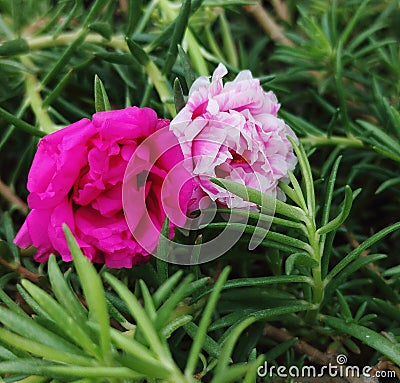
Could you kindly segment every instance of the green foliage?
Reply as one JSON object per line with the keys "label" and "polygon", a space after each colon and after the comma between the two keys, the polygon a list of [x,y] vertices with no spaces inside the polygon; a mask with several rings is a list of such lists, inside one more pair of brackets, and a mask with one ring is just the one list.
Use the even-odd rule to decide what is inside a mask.
{"label": "green foliage", "polygon": [[[149,382],[256,382],[257,367],[264,363],[290,366],[308,364],[310,355],[299,352],[296,342],[300,339],[324,353],[348,353],[350,362],[374,365],[384,357],[399,365],[400,317],[399,265],[400,127],[400,73],[398,15],[398,0],[371,1],[359,0],[284,2],[286,17],[273,2],[264,5],[270,16],[282,27],[291,44],[276,43],[274,33],[267,35],[247,10],[252,1],[210,0],[174,1],[108,0],[86,1],[17,0],[0,2],[0,215],[0,367],[3,381],[56,382],[72,381]],[[234,73],[249,68],[267,90],[274,89],[282,106],[279,114],[296,133],[300,142],[295,145],[300,165],[280,187],[287,199],[282,201],[225,180],[213,181],[261,207],[250,212],[222,209],[218,213],[244,215],[249,219],[238,244],[219,259],[199,266],[178,268],[155,258],[130,270],[106,270],[90,265],[67,230],[67,235],[75,264],[65,264],[52,255],[47,263],[39,265],[31,260],[35,249],[19,250],[12,241],[26,214],[26,208],[16,196],[25,201],[27,173],[40,137],[98,111],[122,108],[129,105],[153,107],[161,117],[172,118],[185,104],[190,86],[198,75],[210,75],[220,60]],[[177,233],[176,238],[187,243],[204,243],[227,224],[217,220],[192,234]],[[293,338],[263,336],[265,323],[287,330]],[[166,255],[170,249],[161,235],[158,252]],[[241,221],[230,224],[231,229],[243,232]],[[168,220],[162,231],[168,234]],[[271,226],[270,230],[262,229],[263,223]]]}
{"label": "green foliage", "polygon": [[[321,227],[317,223],[316,206],[313,177],[308,159],[303,147],[298,145],[289,137],[299,160],[300,170],[304,186],[303,190],[294,175],[290,177],[292,186],[281,184],[287,196],[299,206],[295,207],[282,201],[276,201],[275,213],[302,224],[296,229],[300,232],[295,237],[305,237],[306,240],[298,240],[278,233],[272,230],[268,231],[258,227],[253,227],[250,231],[258,234],[283,246],[281,250],[285,250],[284,246],[288,246],[290,255],[286,258],[286,273],[291,274],[295,263],[301,276],[305,278],[312,290],[311,304],[304,319],[308,322],[314,322],[320,308],[324,303],[324,299],[330,298],[331,290],[339,285],[361,267],[386,257],[384,254],[369,255],[362,258],[355,258],[379,239],[400,227],[400,222],[392,225],[371,237],[357,248],[348,254],[326,275],[327,271],[325,265],[329,265],[329,258],[333,249],[325,247],[327,234],[332,233],[332,241],[337,230],[344,222],[349,214],[353,200],[353,194],[349,186],[345,186],[345,197],[339,214],[329,222],[330,208],[332,202],[334,186],[337,174],[340,158],[335,161],[328,181],[326,199],[323,207]],[[263,194],[256,190],[224,179],[214,179],[213,182],[235,194],[258,205],[263,216],[263,210],[271,214],[271,197]],[[235,227],[243,224],[233,224],[228,223],[217,226]],[[274,283],[280,283],[284,281],[281,276]],[[278,223],[275,217],[271,217],[272,222]],[[271,242],[263,243],[266,246],[270,246]],[[214,223],[211,227],[217,227]],[[262,217],[265,221],[267,216]]]}
{"label": "green foliage", "polygon": [[95,102],[95,106],[96,112],[111,110],[111,108],[107,94],[103,84],[98,76],[96,74],[94,84]]}
{"label": "green foliage", "polygon": [[[204,304],[188,306],[185,300],[189,295],[204,286],[206,280],[192,288],[193,282],[187,277],[176,291],[172,292],[170,287],[179,282],[180,272],[165,281],[151,297],[145,283],[141,281],[141,294],[146,306],[142,307],[138,299],[128,287],[111,274],[105,272],[103,278],[125,304],[132,322],[130,331],[119,330],[110,327],[110,313],[114,310],[108,310],[104,287],[100,276],[94,267],[82,253],[66,225],[65,232],[83,292],[82,298],[76,295],[58,266],[54,256],[50,257],[48,274],[52,290],[57,299],[53,298],[41,288],[26,280],[21,280],[24,291],[30,299],[26,301],[37,314],[32,318],[22,310],[3,292],[1,298],[7,307],[0,307],[0,321],[4,327],[0,329],[0,339],[4,346],[0,366],[2,373],[18,375],[36,375],[67,380],[74,379],[95,379],[140,381],[144,378],[160,379],[171,382],[194,382],[193,374],[202,349],[207,349],[207,330],[220,293],[229,273],[229,268],[225,268],[218,279],[200,316],[200,322],[194,334],[194,341],[188,356],[185,374],[180,372],[167,343],[167,338],[190,322],[194,326],[193,318]],[[224,381],[229,382],[245,376],[255,376],[255,362],[246,365],[230,367],[228,363],[239,335],[254,322],[254,318],[238,325],[218,347],[217,358],[221,357],[215,367],[216,371],[214,382]],[[182,305],[194,315],[181,315]],[[84,300],[86,308],[81,304],[80,299]]]}

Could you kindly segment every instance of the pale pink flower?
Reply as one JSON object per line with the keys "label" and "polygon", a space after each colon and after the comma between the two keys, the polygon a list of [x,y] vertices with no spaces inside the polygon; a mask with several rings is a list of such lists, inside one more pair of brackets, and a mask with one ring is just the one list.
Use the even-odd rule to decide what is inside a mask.
{"label": "pale pink flower", "polygon": [[257,79],[253,78],[251,72],[247,70],[240,72],[232,82],[223,83],[223,78],[227,73],[225,66],[220,64],[215,71],[210,82],[209,78],[204,76],[197,79],[191,87],[187,104],[171,122],[170,129],[177,136],[186,159],[191,158],[189,171],[195,175],[199,184],[197,192],[198,198],[206,196],[220,204],[230,207],[248,207],[249,203],[210,182],[210,177],[218,177],[238,182],[273,196],[283,197],[278,188],[278,182],[286,178],[289,170],[293,170],[297,162],[292,146],[286,136],[290,136],[297,140],[295,134],[283,120],[276,116],[280,106],[273,91],[265,92]]}

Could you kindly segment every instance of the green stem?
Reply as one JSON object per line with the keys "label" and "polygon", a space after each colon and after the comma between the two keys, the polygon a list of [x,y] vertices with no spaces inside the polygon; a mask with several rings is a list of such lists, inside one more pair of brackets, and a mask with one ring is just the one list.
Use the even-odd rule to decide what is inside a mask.
{"label": "green stem", "polygon": [[365,146],[362,141],[354,137],[327,136],[315,136],[311,135],[300,139],[302,144],[310,144],[314,146],[335,145],[349,147],[361,148]]}
{"label": "green stem", "polygon": [[344,126],[346,133],[349,137],[351,133],[350,120],[348,112],[347,101],[346,96],[346,92],[343,80],[343,68],[342,59],[343,51],[342,53],[343,46],[342,41],[339,41],[336,50],[336,54],[334,70],[334,77],[336,88],[337,95],[340,107],[340,113]]}
{"label": "green stem", "polygon": [[312,287],[313,291],[312,302],[316,307],[316,308],[307,311],[305,317],[305,321],[309,323],[314,322],[319,312],[319,308],[324,298],[324,284],[322,278],[322,266],[321,262],[322,256],[322,249],[320,245],[320,237],[317,233],[316,227],[314,219],[309,219],[306,224],[309,241],[310,245],[312,249],[312,253],[309,255],[318,262],[318,266],[312,268],[312,273],[313,283]]}
{"label": "green stem", "polygon": [[[50,133],[54,132],[56,126],[49,116],[47,112],[43,106],[43,101],[40,93],[41,85],[37,78],[34,74],[30,73],[25,73],[25,82],[27,98],[31,106],[32,110],[35,115],[38,124],[40,129],[41,130],[46,133]],[[25,56],[21,57],[21,61],[24,65],[32,68],[33,64],[29,58]]]}
{"label": "green stem", "polygon": [[157,91],[159,95],[161,102],[167,107],[168,111],[173,118],[176,114],[175,106],[172,101],[173,100],[172,96],[172,92],[170,88],[164,75],[160,71],[153,61],[151,60],[145,65],[145,69],[150,79]]}
{"label": "green stem", "polygon": [[236,49],[229,24],[228,21],[225,16],[225,13],[221,13],[219,17],[220,17],[220,24],[222,35],[223,43],[228,60],[229,64],[230,64],[235,67],[239,66],[238,65],[238,57]]}
{"label": "green stem", "polygon": [[226,62],[226,60],[221,51],[215,38],[210,26],[206,26],[205,28],[206,38],[207,36],[207,41],[212,53],[222,62]]}
{"label": "green stem", "polygon": [[187,43],[187,49],[188,53],[192,60],[194,66],[197,72],[201,76],[208,76],[209,72],[207,64],[203,56],[200,46],[192,32],[188,28],[185,35],[185,39]]}
{"label": "green stem", "polygon": [[174,376],[171,376],[171,378],[169,380],[170,383],[193,383],[195,382],[194,378],[189,377],[191,376],[186,376],[181,373],[180,370],[177,369]]}
{"label": "green stem", "polygon": [[[50,35],[41,36],[29,38],[26,40],[30,50],[37,50],[44,49],[50,47],[69,45],[78,38],[81,33],[81,30],[74,32],[69,32],[61,34],[55,38]],[[88,33],[85,38],[85,43],[91,43],[105,46],[123,50],[123,51],[127,51],[124,35],[113,36],[110,40],[106,40],[101,36],[97,34],[92,33]]]}

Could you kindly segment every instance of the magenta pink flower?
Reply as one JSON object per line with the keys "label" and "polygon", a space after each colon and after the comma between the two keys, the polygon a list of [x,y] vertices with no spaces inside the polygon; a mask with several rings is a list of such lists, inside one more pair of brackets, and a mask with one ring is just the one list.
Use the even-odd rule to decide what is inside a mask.
{"label": "magenta pink flower", "polygon": [[126,170],[123,185],[123,203],[126,220],[131,231],[139,244],[150,253],[154,253],[158,243],[165,215],[158,214],[159,210],[165,212],[170,220],[170,237],[173,237],[173,227],[185,227],[187,219],[187,213],[192,202],[192,196],[194,185],[194,181],[192,176],[183,165],[184,159],[178,140],[167,127],[158,130],[140,144],[134,153]]}
{"label": "magenta pink flower", "polygon": [[[34,259],[41,262],[46,261],[51,253],[60,254],[65,262],[72,260],[62,229],[63,222],[69,226],[86,256],[94,262],[104,263],[109,267],[129,267],[149,258],[149,252],[143,249],[133,237],[125,219],[122,204],[122,182],[127,165],[133,154],[142,141],[153,133],[168,125],[169,121],[158,119],[154,111],[148,108],[131,107],[124,109],[93,114],[93,120],[83,119],[67,127],[47,136],[41,140],[28,177],[28,205],[32,209],[15,240],[16,245],[24,248],[33,245],[38,249]],[[161,198],[159,185],[167,171],[183,158],[182,153],[176,151],[172,154],[166,152],[150,170],[158,176],[149,179],[146,184],[147,198],[146,202],[149,213],[158,227],[165,220],[165,213],[160,203]],[[185,210],[184,196],[180,202]],[[138,206],[139,211],[144,207]]]}
{"label": "magenta pink flower", "polygon": [[192,158],[189,171],[195,175],[199,183],[196,193],[199,199],[203,196],[229,207],[247,207],[249,203],[208,181],[210,177],[218,177],[235,181],[269,194],[283,197],[283,193],[279,193],[278,182],[286,178],[289,170],[293,170],[297,161],[292,146],[287,138],[288,135],[296,139],[295,134],[283,120],[277,117],[279,105],[273,92],[265,92],[260,85],[259,80],[253,78],[251,72],[246,70],[239,73],[234,81],[223,84],[222,77],[228,73],[225,66],[220,64],[213,74],[211,83],[208,77],[199,77],[191,87],[187,104],[171,122],[170,129],[178,138],[185,158]]}

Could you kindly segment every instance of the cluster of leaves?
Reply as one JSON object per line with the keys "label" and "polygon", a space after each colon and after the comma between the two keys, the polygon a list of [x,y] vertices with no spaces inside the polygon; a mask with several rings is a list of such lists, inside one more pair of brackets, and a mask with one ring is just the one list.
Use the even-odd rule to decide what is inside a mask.
{"label": "cluster of leaves", "polygon": [[[300,338],[322,352],[351,354],[351,364],[375,365],[381,357],[400,365],[399,292],[399,205],[400,126],[399,103],[400,77],[398,30],[396,22],[400,12],[398,1],[324,1],[286,2],[287,17],[282,17],[277,7],[266,10],[281,20],[291,44],[278,46],[244,10],[251,1],[233,0],[196,0],[176,1],[104,0],[88,1],[15,0],[0,2],[0,80],[0,175],[7,189],[2,188],[0,238],[0,300],[5,304],[0,307],[0,373],[6,381],[82,381],[254,382],[261,361],[286,366],[308,364],[307,355],[296,354],[296,342]],[[155,259],[131,270],[95,270],[83,256],[68,232],[75,270],[51,258],[46,266],[33,263],[31,250],[21,251],[11,242],[26,213],[16,196],[26,198],[26,177],[39,137],[97,111],[133,105],[150,106],[168,118],[175,114],[174,102],[179,107],[196,75],[209,75],[220,60],[234,73],[242,69],[251,69],[267,88],[275,90],[283,106],[280,114],[297,133],[303,145],[295,145],[300,167],[290,178],[290,185],[280,185],[289,202],[275,201],[253,190],[221,180],[213,181],[260,206],[260,212],[252,214],[238,245],[216,261],[180,270]],[[264,336],[265,322],[287,329],[294,336],[285,340]],[[225,223],[214,222],[188,239],[204,238],[226,227]],[[250,252],[248,245],[254,235],[262,238],[260,246]],[[267,233],[256,224],[262,220],[273,224]],[[276,211],[274,218],[267,214],[272,205]],[[239,223],[230,225],[230,230],[242,229]],[[36,282],[19,281],[20,274]]]}
{"label": "cluster of leaves", "polygon": [[[14,374],[14,379],[28,375],[56,378],[60,381],[87,381],[91,379],[111,382],[152,380],[160,379],[173,383],[195,382],[193,376],[199,356],[203,349],[213,357],[215,372],[212,382],[231,382],[241,378],[246,382],[254,381],[258,365],[262,362],[262,357],[230,367],[229,363],[236,342],[243,330],[254,322],[256,318],[249,318],[230,330],[219,344],[207,336],[207,329],[221,291],[229,273],[229,267],[223,270],[207,302],[189,306],[184,300],[206,285],[207,277],[194,281],[190,276],[182,280],[182,272],[178,272],[163,282],[152,296],[143,280],[139,281],[144,307],[126,285],[110,273],[101,273],[104,280],[117,294],[104,289],[101,278],[94,267],[82,253],[69,230],[65,226],[65,233],[74,259],[74,263],[83,292],[84,306],[69,284],[69,276],[62,273],[53,255],[48,261],[48,277],[54,298],[43,289],[25,279],[17,288],[34,315],[33,319],[2,290],[1,298],[7,307],[0,307],[0,315],[3,326],[0,330],[1,342],[8,347],[0,346],[1,359],[0,370],[4,373]],[[181,328],[194,338],[183,374],[175,361],[167,341]],[[198,325],[192,322],[200,307],[205,306]],[[109,312],[117,323],[115,327],[111,327]],[[28,381],[43,382],[48,379],[36,378]],[[204,369],[198,376],[205,375],[208,371]],[[131,323],[125,317],[133,318]]]}

